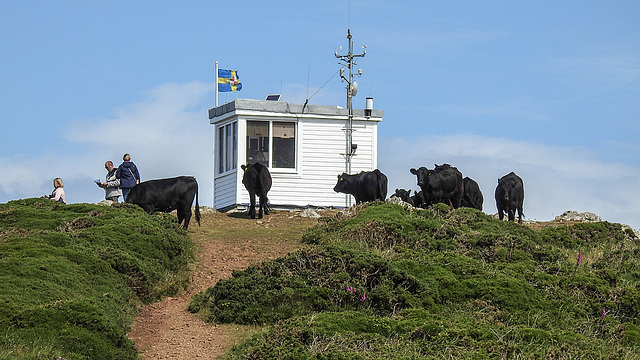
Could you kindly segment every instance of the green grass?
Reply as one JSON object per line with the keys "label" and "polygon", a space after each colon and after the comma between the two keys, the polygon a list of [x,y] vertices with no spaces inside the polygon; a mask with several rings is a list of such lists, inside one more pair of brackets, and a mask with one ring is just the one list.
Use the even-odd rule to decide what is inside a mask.
{"label": "green grass", "polygon": [[[302,237],[311,247],[275,260],[234,273],[232,278],[221,282],[194,297],[189,309],[210,322],[259,325],[263,329],[229,352],[226,358],[341,359],[433,358],[478,359],[510,358],[553,359],[593,358],[606,359],[640,359],[640,292],[637,288],[640,278],[640,240],[617,224],[602,222],[549,227],[538,230],[515,223],[502,222],[473,209],[461,209],[451,212],[439,205],[428,210],[411,210],[398,205],[375,203],[360,207],[356,215],[325,218]],[[578,253],[582,261],[577,265]]]}
{"label": "green grass", "polygon": [[62,205],[45,199],[27,199],[0,204],[0,327],[0,359],[53,359],[60,357],[67,359],[137,359],[137,352],[126,334],[140,305],[177,292],[187,285],[186,269],[193,256],[192,246],[184,231],[178,228],[174,217],[167,215],[150,216],[135,206],[124,204],[108,207],[85,204]]}

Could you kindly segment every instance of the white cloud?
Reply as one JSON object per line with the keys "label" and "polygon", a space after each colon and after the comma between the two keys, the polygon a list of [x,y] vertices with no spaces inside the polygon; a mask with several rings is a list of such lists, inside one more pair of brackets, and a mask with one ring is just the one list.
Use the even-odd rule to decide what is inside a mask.
{"label": "white cloud", "polygon": [[525,185],[525,198],[524,211],[527,219],[550,220],[567,210],[594,212],[605,220],[629,224],[635,228],[640,228],[640,209],[636,208],[640,201],[640,192],[635,191],[640,185],[640,169],[614,163],[605,163],[598,160],[586,149],[575,147],[549,146],[506,139],[465,134],[443,136],[427,136],[412,140],[400,138],[379,138],[379,167],[389,178],[389,193],[398,188],[418,190],[415,176],[409,173],[410,168],[424,166],[432,168],[433,164],[449,163],[479,183],[484,196],[484,211],[491,214],[496,213],[494,193],[498,178],[512,171],[522,177]]}
{"label": "white cloud", "polygon": [[[53,154],[46,154],[38,158],[26,158],[21,156],[12,158],[10,157],[4,157],[0,158],[0,168],[4,169],[0,182],[0,186],[1,194],[19,194],[19,197],[35,197],[50,193],[53,190],[52,183],[53,178],[58,177],[49,171],[56,158]],[[8,196],[6,200],[19,198]]]}

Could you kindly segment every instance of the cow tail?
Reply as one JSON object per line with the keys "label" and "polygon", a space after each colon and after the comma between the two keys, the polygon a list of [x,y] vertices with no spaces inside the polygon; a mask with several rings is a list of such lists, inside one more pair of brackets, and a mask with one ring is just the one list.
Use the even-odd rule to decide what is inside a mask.
{"label": "cow tail", "polygon": [[[196,201],[195,214],[196,222],[197,220],[199,227],[200,225],[200,221],[201,217],[200,212],[198,198],[198,184],[196,180]],[[194,180],[195,182],[195,177]]]}

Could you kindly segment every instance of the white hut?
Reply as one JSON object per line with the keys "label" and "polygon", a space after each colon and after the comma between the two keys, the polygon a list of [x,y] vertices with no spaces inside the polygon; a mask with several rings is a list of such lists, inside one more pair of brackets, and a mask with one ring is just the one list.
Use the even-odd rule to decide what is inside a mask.
{"label": "white hut", "polygon": [[214,188],[213,207],[218,210],[249,207],[249,195],[242,183],[242,164],[260,162],[269,168],[274,183],[268,195],[272,208],[319,207],[346,207],[354,201],[347,196],[333,191],[338,176],[346,171],[347,158],[351,158],[351,174],[377,169],[377,126],[383,115],[383,111],[354,109],[352,117],[352,142],[356,151],[351,155],[347,155],[349,120],[348,109],[334,106],[293,104],[287,102],[266,100],[238,99],[209,110],[210,123],[214,125]]}

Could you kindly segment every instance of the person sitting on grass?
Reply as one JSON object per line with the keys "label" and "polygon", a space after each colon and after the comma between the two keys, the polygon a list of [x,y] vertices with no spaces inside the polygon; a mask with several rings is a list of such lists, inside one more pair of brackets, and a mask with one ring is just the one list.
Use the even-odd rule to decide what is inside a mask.
{"label": "person sitting on grass", "polygon": [[51,195],[44,195],[43,198],[47,198],[52,200],[57,201],[63,204],[66,204],[64,186],[62,181],[61,178],[56,178],[53,180],[54,190]]}

